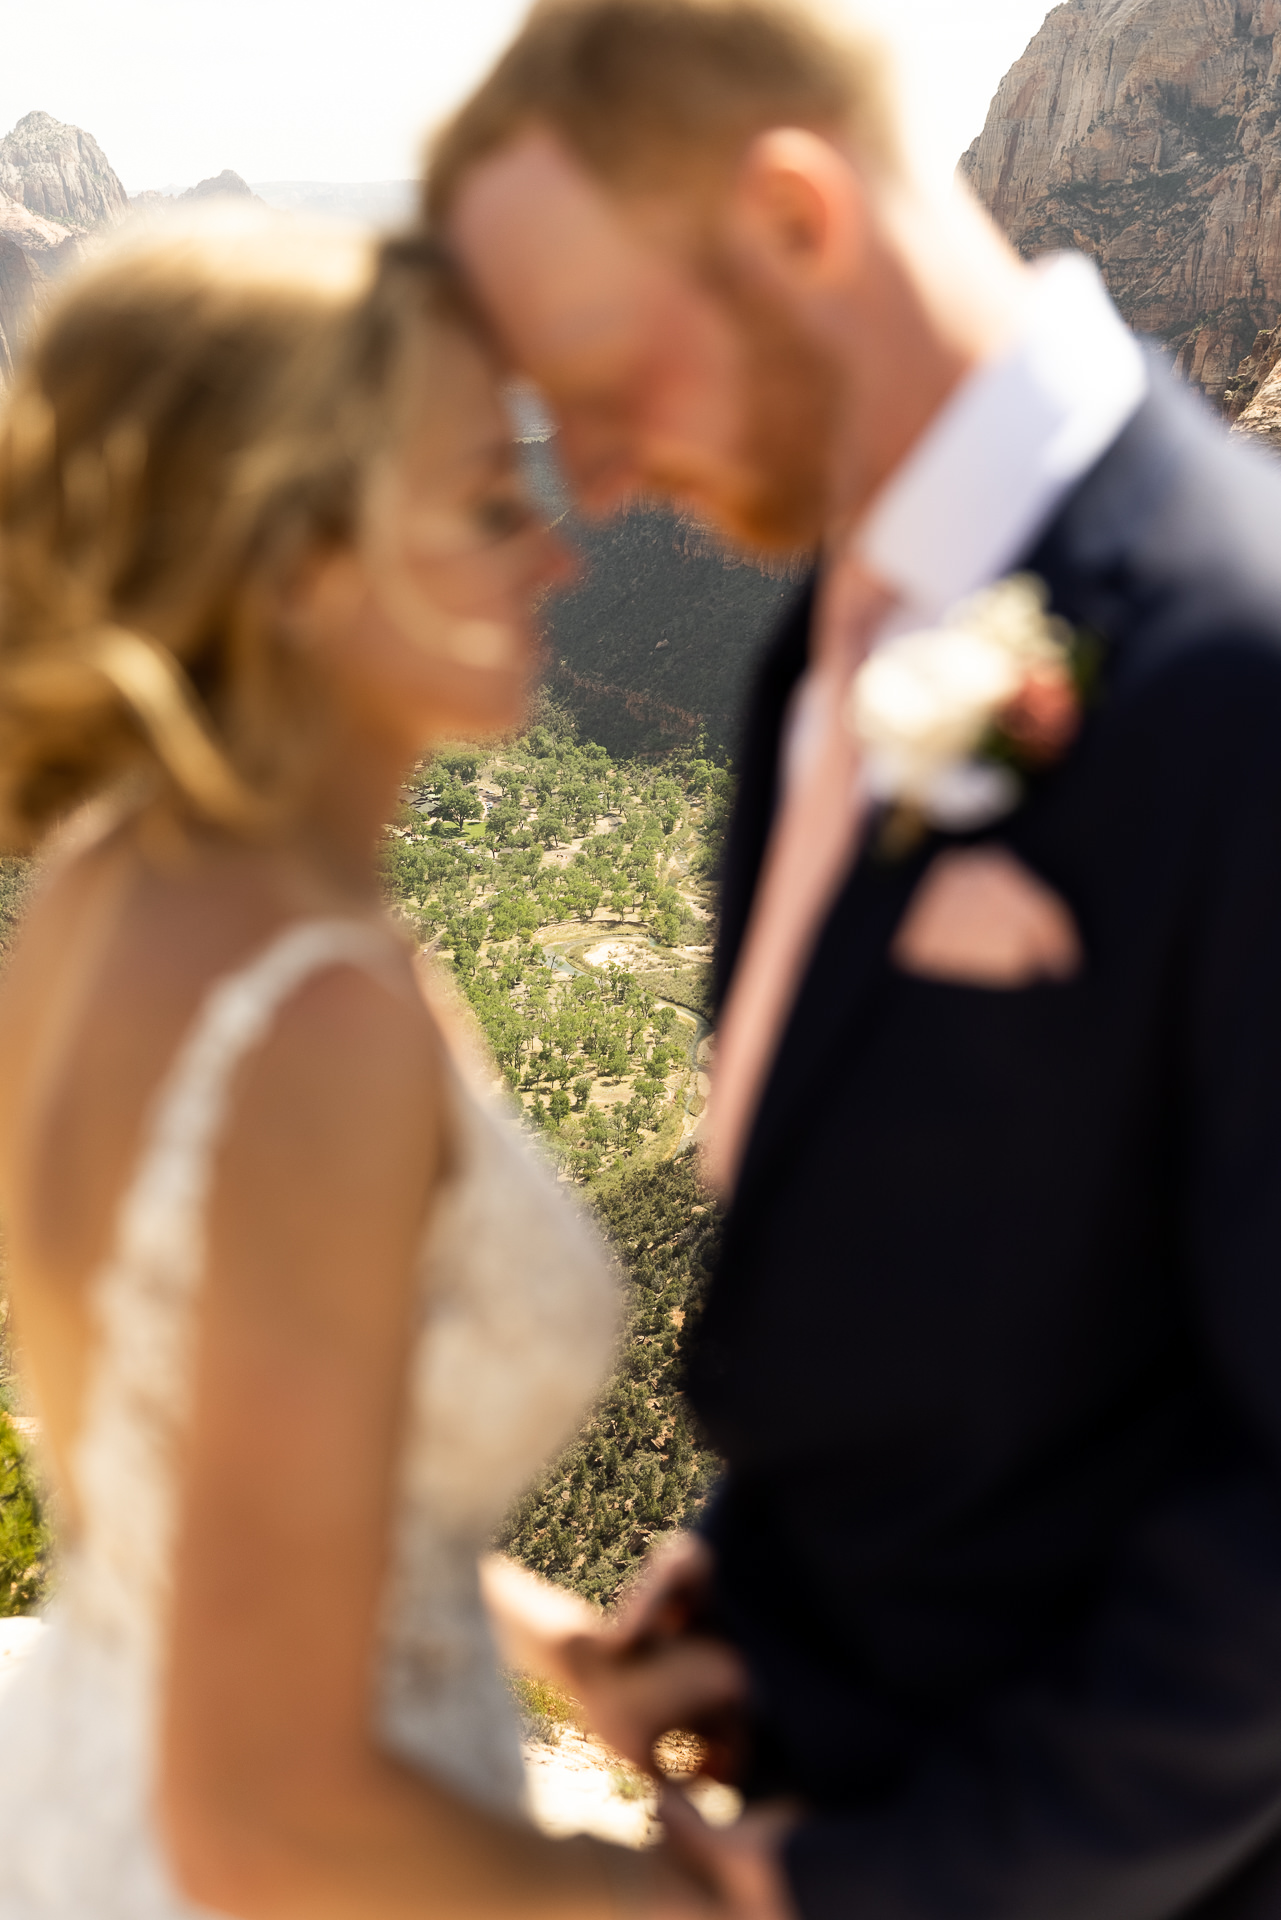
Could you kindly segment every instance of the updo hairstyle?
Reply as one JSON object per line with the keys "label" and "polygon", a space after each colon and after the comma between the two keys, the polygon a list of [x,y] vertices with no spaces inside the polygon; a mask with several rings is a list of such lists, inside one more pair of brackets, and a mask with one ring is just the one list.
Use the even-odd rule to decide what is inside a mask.
{"label": "updo hairstyle", "polygon": [[280,636],[276,593],[309,554],[352,537],[363,464],[390,431],[399,345],[427,311],[460,319],[447,271],[431,241],[412,237],[383,245],[283,220],[238,216],[131,237],[78,277],[41,324],[0,413],[0,843],[23,850],[90,797],[121,787],[237,834],[264,834],[286,820],[306,764],[312,696],[305,660]]}

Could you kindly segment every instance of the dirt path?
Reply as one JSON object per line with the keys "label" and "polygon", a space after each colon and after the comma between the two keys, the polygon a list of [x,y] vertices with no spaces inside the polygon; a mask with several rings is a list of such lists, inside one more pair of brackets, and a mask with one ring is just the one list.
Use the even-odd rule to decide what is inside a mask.
{"label": "dirt path", "polygon": [[[651,1784],[620,1763],[615,1754],[569,1726],[552,1745],[531,1741],[524,1746],[530,1807],[535,1823],[547,1834],[558,1837],[583,1832],[637,1849],[654,1843],[661,1832],[656,1816],[656,1792]],[[741,1810],[741,1800],[734,1790],[703,1780],[688,1790],[705,1819],[716,1825],[729,1824]]]}

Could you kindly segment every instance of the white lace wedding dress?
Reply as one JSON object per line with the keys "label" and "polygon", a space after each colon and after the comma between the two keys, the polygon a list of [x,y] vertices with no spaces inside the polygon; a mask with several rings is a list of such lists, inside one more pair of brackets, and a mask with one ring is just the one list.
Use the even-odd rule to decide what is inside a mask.
{"label": "white lace wedding dress", "polygon": [[[97,1346],[74,1468],[84,1525],[38,1647],[0,1695],[0,1920],[177,1920],[194,1912],[169,1882],[151,1812],[155,1726],[174,1515],[173,1457],[187,1407],[193,1312],[202,1276],[204,1218],[212,1160],[229,1112],[234,1072],[303,979],[340,964],[377,972],[386,966],[393,935],[369,921],[300,922],[211,990],[154,1102],[134,1178],[119,1211],[114,1250],[92,1286]],[[438,1198],[422,1250],[418,1324],[407,1362],[410,1402],[373,1721],[386,1748],[492,1809],[519,1817],[523,1804],[522,1764],[513,1710],[495,1659],[478,1594],[477,1557],[511,1499],[572,1430],[606,1367],[615,1328],[615,1296],[601,1252],[563,1193],[506,1124],[457,1083],[458,1169]]]}

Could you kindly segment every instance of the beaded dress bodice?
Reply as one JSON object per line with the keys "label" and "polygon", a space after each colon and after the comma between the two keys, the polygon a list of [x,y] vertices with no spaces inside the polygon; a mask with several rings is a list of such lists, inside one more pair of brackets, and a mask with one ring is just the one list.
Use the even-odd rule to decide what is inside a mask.
{"label": "beaded dress bodice", "polygon": [[[91,1286],[96,1346],[74,1469],[83,1527],[39,1647],[0,1697],[0,1920],[174,1920],[193,1911],[171,1888],[152,1821],[153,1754],[175,1519],[174,1463],[189,1404],[195,1310],[204,1266],[205,1217],[216,1147],[233,1118],[235,1071],[266,1035],[279,1008],[307,977],[334,966],[386,969],[392,935],[374,922],[334,919],[299,922],[210,991],[153,1103],[136,1171],[119,1209],[112,1253]],[[420,1256],[417,1322],[407,1362],[408,1400],[373,1719],[379,1740],[402,1759],[497,1812],[520,1816],[524,1777],[513,1709],[495,1657],[478,1591],[477,1557],[512,1499],[574,1427],[607,1365],[615,1328],[616,1301],[602,1252],[562,1190],[506,1123],[455,1081],[456,1168],[436,1197]]]}

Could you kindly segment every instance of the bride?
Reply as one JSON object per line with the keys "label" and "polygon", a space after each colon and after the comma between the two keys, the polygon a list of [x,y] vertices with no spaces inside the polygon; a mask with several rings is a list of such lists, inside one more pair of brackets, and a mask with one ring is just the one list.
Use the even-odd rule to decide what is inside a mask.
{"label": "bride", "polygon": [[[418,984],[412,954],[378,910],[377,847],[407,768],[437,738],[507,730],[519,720],[531,655],[531,603],[568,565],[521,495],[491,369],[425,242],[384,249],[239,224],[135,242],[90,270],[44,322],[0,424],[0,825],[9,844],[44,849],[42,884],[0,994],[0,1183],[15,1322],[43,1416],[65,1538],[58,1595],[39,1647],[0,1700],[0,1912],[6,1920],[166,1920],[210,1910],[271,1920],[541,1914],[561,1920],[773,1912],[751,1888],[709,1884],[670,1855],[543,1839],[522,1818],[521,1754],[481,1591],[508,1655],[567,1679],[592,1668],[590,1627],[570,1599],[501,1564],[477,1572],[485,1541],[514,1493],[572,1430],[608,1364],[616,1310],[601,1253],[561,1192],[463,1082]],[[688,1697],[732,1692],[734,1672],[709,1646]]]}

